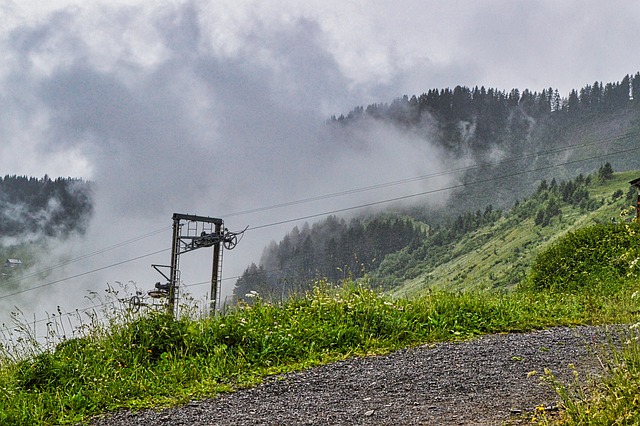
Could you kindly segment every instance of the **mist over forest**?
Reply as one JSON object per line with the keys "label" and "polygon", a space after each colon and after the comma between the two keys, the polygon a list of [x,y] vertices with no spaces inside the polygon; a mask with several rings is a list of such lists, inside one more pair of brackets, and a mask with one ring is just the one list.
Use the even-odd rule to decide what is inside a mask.
{"label": "mist over forest", "polygon": [[[640,169],[640,161],[636,155],[628,155],[637,145],[640,114],[640,72],[613,83],[596,82],[570,91],[568,97],[562,97],[556,89],[505,91],[486,87],[433,89],[420,95],[403,96],[390,102],[356,107],[347,113],[331,117],[329,124],[337,132],[349,133],[354,127],[371,126],[381,122],[436,145],[450,158],[468,158],[470,165],[454,173],[461,184],[452,186],[446,203],[438,207],[418,196],[409,204],[388,204],[384,211],[367,211],[347,221],[332,216],[311,226],[295,227],[279,243],[273,242],[265,248],[260,261],[249,266],[237,282],[234,293],[237,299],[252,291],[275,299],[310,290],[314,279],[326,279],[333,282],[346,277],[362,277],[366,272],[374,282],[388,289],[420,274],[410,270],[417,265],[444,259],[448,244],[469,232],[499,219],[506,211],[521,219],[534,216],[536,225],[546,226],[560,211],[561,205],[574,205],[586,211],[600,207],[601,201],[590,198],[585,186],[595,176],[603,180],[613,172]],[[518,201],[542,190],[547,190],[551,181],[551,201],[539,200],[539,205],[521,206]]]}
{"label": "mist over forest", "polygon": [[89,222],[93,208],[92,199],[91,184],[80,178],[59,178],[52,179],[46,175],[41,178],[23,176],[7,175],[0,179],[0,241],[2,246],[9,246],[13,243],[23,242],[41,238],[66,238],[72,233],[83,234]]}
{"label": "mist over forest", "polygon": [[[636,145],[640,110],[640,72],[613,83],[597,82],[572,91],[563,98],[556,89],[549,88],[536,91],[514,89],[507,91],[484,87],[432,89],[420,95],[402,96],[390,102],[356,107],[347,113],[331,117],[325,124],[332,144],[348,145],[366,155],[366,141],[353,137],[354,131],[389,126],[418,144],[437,147],[450,164],[463,166],[438,174],[451,175],[444,185],[410,195],[403,203],[384,202],[375,209],[357,209],[348,216],[332,215],[316,223],[294,228],[279,241],[265,247],[261,258],[252,261],[235,284],[234,299],[253,291],[279,298],[309,289],[315,279],[339,280],[384,272],[387,287],[411,275],[406,266],[438,258],[444,246],[466,232],[497,220],[507,211],[516,211],[520,200],[539,190],[540,181],[550,181],[561,188],[560,202],[580,204],[585,210],[598,205],[583,190],[584,177],[596,172],[602,174],[603,163],[617,171],[639,169],[640,163],[636,156],[626,154]],[[90,222],[93,210],[92,184],[79,178],[5,176],[0,182],[0,225],[1,245],[6,248],[37,239],[64,239],[71,235],[82,235]],[[541,224],[553,216],[557,205],[532,210]],[[447,193],[442,204],[426,199],[429,194],[443,191]],[[416,253],[404,265],[400,253]],[[393,153],[395,138],[386,140],[389,152]],[[417,181],[428,181],[436,175],[415,176]]]}

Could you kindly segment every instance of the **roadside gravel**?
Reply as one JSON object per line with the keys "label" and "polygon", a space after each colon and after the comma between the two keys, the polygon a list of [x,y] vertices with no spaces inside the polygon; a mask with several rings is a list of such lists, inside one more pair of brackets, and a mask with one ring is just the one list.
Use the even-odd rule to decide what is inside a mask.
{"label": "roadside gravel", "polygon": [[561,381],[572,382],[574,373],[571,364],[583,377],[603,374],[598,357],[601,344],[606,344],[613,333],[602,328],[586,327],[561,328],[525,333],[487,335],[470,341],[430,345],[402,350],[383,356],[355,358],[303,371],[270,378],[257,387],[201,401],[194,401],[184,406],[156,411],[146,410],[135,413],[124,411],[92,420],[92,426],[163,425],[415,425],[494,425],[530,423],[531,413],[540,404],[552,409],[559,403],[551,386],[540,381],[546,367]]}

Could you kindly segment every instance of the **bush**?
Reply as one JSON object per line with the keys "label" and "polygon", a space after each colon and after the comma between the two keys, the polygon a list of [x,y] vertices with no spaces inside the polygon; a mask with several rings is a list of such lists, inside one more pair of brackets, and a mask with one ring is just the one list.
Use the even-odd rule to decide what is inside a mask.
{"label": "bush", "polygon": [[631,274],[635,274],[635,267],[640,255],[640,239],[637,233],[640,228],[635,224],[629,224],[607,225],[599,224],[569,233],[535,258],[525,286],[530,286],[535,289],[548,289],[560,291],[570,291],[595,285],[600,282],[619,279]]}

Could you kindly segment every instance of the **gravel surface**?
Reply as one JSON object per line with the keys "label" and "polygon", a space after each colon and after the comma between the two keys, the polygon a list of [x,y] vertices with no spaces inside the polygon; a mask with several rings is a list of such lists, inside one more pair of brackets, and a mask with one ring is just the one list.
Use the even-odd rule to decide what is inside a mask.
{"label": "gravel surface", "polygon": [[383,356],[355,358],[303,371],[270,378],[257,387],[160,411],[146,410],[135,413],[125,411],[92,420],[93,426],[154,425],[441,425],[495,425],[529,423],[534,408],[540,404],[552,409],[558,404],[558,397],[548,384],[542,384],[541,377],[546,367],[558,378],[569,383],[573,376],[572,364],[582,374],[590,376],[603,373],[595,350],[611,336],[601,328],[590,327],[562,328],[526,333],[489,335],[461,343],[445,343],[406,349]]}

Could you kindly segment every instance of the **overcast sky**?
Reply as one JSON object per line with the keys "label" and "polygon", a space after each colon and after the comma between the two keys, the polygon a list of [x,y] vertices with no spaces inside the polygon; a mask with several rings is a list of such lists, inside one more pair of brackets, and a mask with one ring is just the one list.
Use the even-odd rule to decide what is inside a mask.
{"label": "overcast sky", "polygon": [[[236,215],[232,213],[435,172],[453,166],[434,148],[387,128],[363,129],[336,145],[323,122],[330,116],[347,112],[355,106],[390,101],[402,95],[418,95],[433,88],[482,85],[503,90],[557,88],[562,95],[595,81],[614,82],[640,70],[640,3],[633,1],[407,1],[290,1],[151,1],[147,0],[71,1],[0,1],[0,174],[67,176],[81,177],[96,182],[96,214],[87,241],[73,243],[71,256],[98,250],[169,225],[173,211],[223,218],[230,228],[242,229],[383,199],[388,193],[361,195],[257,214]],[[248,233],[235,251],[225,254],[225,275],[239,274],[250,261],[257,261],[262,248],[293,225]],[[168,253],[125,268],[110,268],[93,281],[98,283],[133,280],[148,288],[153,280],[138,273],[153,263],[168,263]],[[170,243],[168,233],[155,239],[78,267],[81,272],[144,254]],[[402,189],[408,192],[448,184],[442,180]]]}

